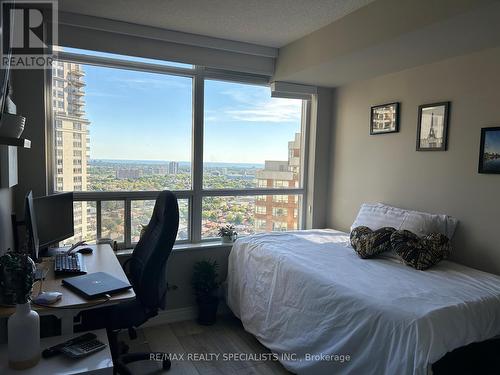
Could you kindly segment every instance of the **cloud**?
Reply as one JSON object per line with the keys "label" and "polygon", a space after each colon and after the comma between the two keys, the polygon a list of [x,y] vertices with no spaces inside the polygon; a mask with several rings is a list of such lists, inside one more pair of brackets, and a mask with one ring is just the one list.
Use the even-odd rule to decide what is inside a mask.
{"label": "cloud", "polygon": [[[285,122],[300,121],[301,117],[301,110],[302,104],[300,100],[295,100],[280,98],[271,98],[268,92],[263,93],[263,89],[268,90],[264,88],[257,88],[257,90],[248,90],[242,91],[230,90],[222,92],[223,95],[231,96],[232,101],[237,102],[230,107],[226,106],[222,109],[222,112],[228,120],[233,120],[249,122],[267,122],[280,123]],[[210,116],[210,121],[215,121],[214,116]]]}
{"label": "cloud", "polygon": [[233,119],[240,121],[255,122],[288,122],[300,120],[301,116],[301,103],[291,102],[286,99],[274,99],[269,102],[259,103],[244,109],[226,110],[225,113],[229,115]]}

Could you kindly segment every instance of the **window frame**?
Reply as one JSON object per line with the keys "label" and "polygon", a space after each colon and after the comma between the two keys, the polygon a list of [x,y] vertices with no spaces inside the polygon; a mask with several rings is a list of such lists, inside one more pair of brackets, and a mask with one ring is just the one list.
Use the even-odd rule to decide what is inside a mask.
{"label": "window frame", "polygon": [[[307,212],[307,193],[306,186],[308,179],[309,139],[311,99],[302,99],[301,137],[301,162],[300,187],[286,188],[262,188],[258,187],[246,189],[203,189],[203,182],[204,110],[204,94],[205,80],[215,80],[246,84],[259,85],[270,87],[270,77],[215,69],[195,65],[191,68],[178,67],[131,61],[59,51],[55,60],[72,63],[120,69],[187,77],[192,78],[192,111],[193,119],[192,124],[191,177],[192,185],[190,190],[178,190],[172,191],[178,199],[188,199],[188,239],[175,241],[179,244],[186,243],[199,243],[213,241],[214,238],[202,238],[202,202],[204,197],[219,196],[298,195],[300,204],[297,227],[301,230],[305,228]],[[117,245],[121,249],[131,248],[136,244],[131,242],[131,202],[135,200],[155,200],[161,191],[117,191],[105,192],[83,191],[74,191],[74,202],[96,202],[96,237],[100,239],[102,218],[101,203],[105,201],[115,200],[124,201],[125,220],[124,227],[124,242]],[[47,168],[48,194],[57,193],[56,168],[56,153],[54,111],[52,104],[52,94],[53,70],[48,68],[46,76],[46,92],[48,96],[46,101],[47,117],[46,137],[48,146],[47,161]]]}

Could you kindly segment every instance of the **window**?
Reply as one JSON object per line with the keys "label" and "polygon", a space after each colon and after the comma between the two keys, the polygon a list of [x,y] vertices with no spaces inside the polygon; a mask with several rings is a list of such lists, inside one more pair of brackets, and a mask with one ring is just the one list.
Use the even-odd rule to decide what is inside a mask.
{"label": "window", "polygon": [[[204,131],[204,187],[208,189],[244,189],[260,187],[267,187],[267,180],[273,181],[272,187],[288,188],[283,179],[300,180],[300,173],[294,174],[288,171],[290,161],[288,157],[290,148],[301,149],[301,128],[302,100],[271,98],[268,86],[262,86],[212,80],[205,80]],[[221,133],[229,136],[230,141],[221,138]]]}
{"label": "window", "polygon": [[[288,203],[288,196],[284,195],[277,195],[273,197],[273,201],[277,203]],[[296,203],[298,202],[293,202]]]}
{"label": "window", "polygon": [[287,210],[286,208],[274,207],[273,208],[273,212],[272,210],[273,216],[287,216],[288,214]]}
{"label": "window", "polygon": [[267,210],[265,206],[259,206],[258,204],[255,208],[255,213],[257,214],[261,214],[265,215],[267,212]]}
{"label": "window", "polygon": [[255,226],[258,231],[265,231],[266,229],[266,220],[260,219],[255,219]]}
{"label": "window", "polygon": [[257,187],[267,188],[265,187],[269,186],[267,184],[267,179],[257,179]]}
{"label": "window", "polygon": [[[75,227],[75,238],[94,239],[108,237],[119,242],[121,247],[130,247],[139,240],[141,228],[149,221],[158,192],[167,188],[177,194],[180,211],[180,223],[177,241],[197,241],[216,237],[219,225],[234,224],[239,235],[301,227],[303,188],[302,164],[304,129],[303,100],[272,98],[267,82],[246,84],[247,76],[228,75],[228,80],[214,80],[209,73],[186,64],[164,64],[121,56],[62,48],[53,71],[53,86],[68,92],[67,102],[54,113],[55,144],[66,151],[59,156],[53,190],[74,190],[81,217],[81,224]],[[72,172],[62,168],[62,162],[73,164]],[[127,61],[133,61],[134,65],[123,68]],[[52,91],[56,104],[58,94]]]}
{"label": "window", "polygon": [[273,182],[273,187],[278,188],[288,187],[289,186],[289,182],[288,181],[280,180],[276,180],[274,181]]}
{"label": "window", "polygon": [[286,222],[282,222],[278,221],[273,223],[273,231],[284,231],[288,230],[288,226]]}

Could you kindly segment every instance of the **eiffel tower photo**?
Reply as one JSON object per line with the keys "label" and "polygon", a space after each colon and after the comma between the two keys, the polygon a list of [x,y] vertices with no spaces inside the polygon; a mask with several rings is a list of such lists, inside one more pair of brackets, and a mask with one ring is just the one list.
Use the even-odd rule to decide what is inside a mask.
{"label": "eiffel tower photo", "polygon": [[447,121],[448,105],[447,103],[442,103],[438,104],[422,106],[419,109],[419,119],[417,145],[417,150],[444,150],[445,146],[445,141]]}

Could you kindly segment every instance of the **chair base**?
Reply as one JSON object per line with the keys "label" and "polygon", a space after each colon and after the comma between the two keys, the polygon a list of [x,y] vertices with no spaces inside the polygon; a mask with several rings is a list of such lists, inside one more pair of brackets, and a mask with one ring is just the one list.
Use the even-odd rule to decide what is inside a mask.
{"label": "chair base", "polygon": [[133,375],[129,368],[128,370],[127,364],[133,362],[148,360],[162,361],[162,369],[166,371],[171,368],[171,363],[168,353],[160,352],[144,352],[128,353],[128,346],[122,342],[118,342],[118,331],[108,330],[108,335],[114,366],[114,373],[122,375]]}
{"label": "chair base", "polygon": [[150,360],[153,358],[162,358],[162,370],[168,371],[171,367],[171,362],[168,357],[168,353],[158,352],[145,352],[137,353],[130,353],[119,356],[114,362],[115,373],[122,375],[132,375],[132,372],[128,369],[127,364],[133,362],[145,360]]}

